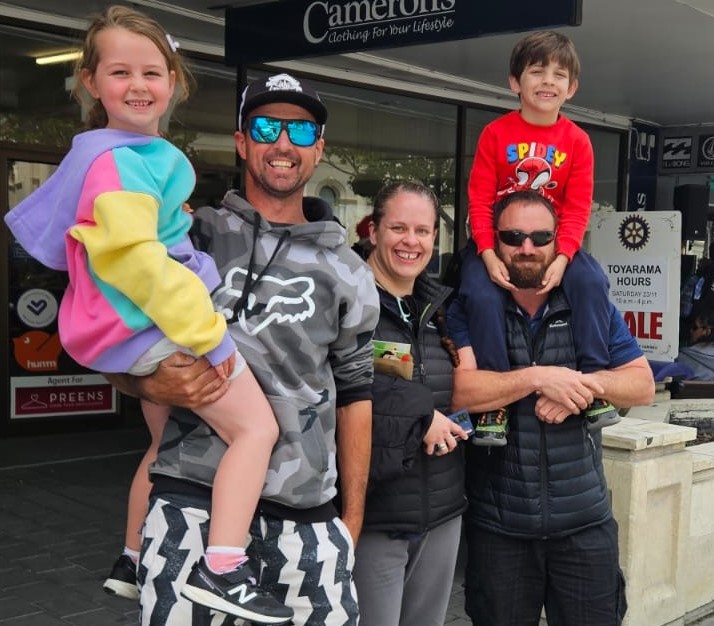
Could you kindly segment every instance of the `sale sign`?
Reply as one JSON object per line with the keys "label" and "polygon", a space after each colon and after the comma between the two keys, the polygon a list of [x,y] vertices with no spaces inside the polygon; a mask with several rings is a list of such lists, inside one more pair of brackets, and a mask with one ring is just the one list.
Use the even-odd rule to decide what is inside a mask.
{"label": "sale sign", "polygon": [[610,298],[621,312],[631,332],[649,359],[672,361],[678,355],[681,234],[681,213],[677,211],[639,211],[635,212],[615,212],[594,216],[590,233],[590,251],[602,267],[610,282]]}

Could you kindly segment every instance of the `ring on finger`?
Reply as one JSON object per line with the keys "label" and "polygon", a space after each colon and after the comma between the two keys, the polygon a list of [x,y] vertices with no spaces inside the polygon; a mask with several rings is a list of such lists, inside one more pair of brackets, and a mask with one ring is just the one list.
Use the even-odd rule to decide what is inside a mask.
{"label": "ring on finger", "polygon": [[435,445],[438,450],[444,450],[448,448],[447,444],[443,443],[439,443]]}

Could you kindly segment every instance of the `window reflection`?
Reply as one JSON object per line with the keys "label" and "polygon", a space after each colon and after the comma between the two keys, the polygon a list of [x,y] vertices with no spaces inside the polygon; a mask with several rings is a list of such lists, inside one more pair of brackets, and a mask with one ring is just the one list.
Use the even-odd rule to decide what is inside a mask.
{"label": "window reflection", "polygon": [[[61,293],[67,284],[67,274],[49,269],[33,258],[9,234],[9,255],[13,288],[22,292],[32,288],[40,288]],[[55,171],[57,166],[52,164],[19,160],[9,160],[7,169],[8,201],[8,206],[12,208],[28,196],[43,183]]]}
{"label": "window reflection", "polygon": [[[74,66],[73,61],[41,65],[35,63],[35,57],[78,48],[79,40],[0,24],[0,38],[4,44],[0,47],[0,142],[68,148],[74,135],[84,129],[81,107],[70,96]],[[165,131],[166,137],[186,153],[197,168],[235,167],[235,152],[233,138],[236,103],[236,75],[234,70],[220,65],[188,59],[188,65],[195,79],[193,93],[187,102],[177,106]]]}
{"label": "window reflection", "polygon": [[[381,185],[396,178],[415,178],[431,186],[442,203],[439,237],[430,271],[441,273],[447,255],[462,242],[454,242],[454,209],[459,203],[462,216],[467,214],[466,186],[476,143],[483,126],[504,112],[468,107],[466,115],[464,151],[457,160],[456,105],[397,93],[313,80],[329,110],[324,157],[305,192],[322,197],[333,205],[337,216],[347,229],[351,242],[356,240],[355,226],[371,209],[372,198]],[[69,98],[73,62],[40,66],[34,63],[35,56],[76,48],[79,40],[0,24],[3,45],[0,49],[0,142],[69,148],[72,136],[82,129],[80,106]],[[204,59],[187,58],[196,82],[190,98],[175,109],[165,135],[189,156],[197,172],[197,186],[190,204],[195,208],[204,204],[217,205],[227,189],[238,185],[234,137],[238,87],[235,69]],[[621,132],[586,128],[592,138],[596,160],[595,203],[618,206],[619,148]],[[250,70],[247,79],[254,80],[268,73]],[[461,187],[456,189],[456,167],[460,166]]]}

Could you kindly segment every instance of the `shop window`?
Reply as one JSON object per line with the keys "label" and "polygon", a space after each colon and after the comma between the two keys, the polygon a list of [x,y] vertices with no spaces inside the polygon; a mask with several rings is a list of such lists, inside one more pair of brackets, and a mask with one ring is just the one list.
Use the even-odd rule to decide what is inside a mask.
{"label": "shop window", "polygon": [[[68,148],[74,135],[84,129],[81,108],[70,96],[74,64],[73,60],[38,66],[34,59],[43,54],[77,49],[80,33],[76,37],[62,36],[0,24],[0,38],[3,44],[0,50],[0,142],[27,145],[41,145],[47,147]],[[195,81],[191,96],[187,101],[177,106],[165,131],[168,139],[187,154],[197,168],[235,168],[235,149],[233,139],[235,121],[237,82],[235,69],[223,66],[221,62],[198,61],[188,57],[187,63]]]}

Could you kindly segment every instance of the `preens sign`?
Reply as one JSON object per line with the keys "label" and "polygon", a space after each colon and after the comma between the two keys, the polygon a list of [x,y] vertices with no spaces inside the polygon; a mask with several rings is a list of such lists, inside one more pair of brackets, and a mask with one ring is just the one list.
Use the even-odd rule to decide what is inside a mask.
{"label": "preens sign", "polygon": [[590,251],[603,268],[610,281],[610,298],[622,313],[633,335],[648,358],[659,360],[672,360],[678,355],[681,227],[681,213],[677,211],[640,211],[610,213],[595,218],[590,234]]}
{"label": "preens sign", "polygon": [[507,2],[485,2],[481,0],[292,0],[288,2],[268,2],[245,7],[226,9],[225,56],[229,64],[264,62],[427,43],[458,40],[505,32],[517,32],[564,25],[576,26],[581,23],[582,0],[550,0],[538,3],[531,0],[511,0]]}
{"label": "preens sign", "polygon": [[98,374],[72,374],[66,375],[32,376],[11,378],[10,419],[66,416],[117,413],[117,393],[104,377]]}

